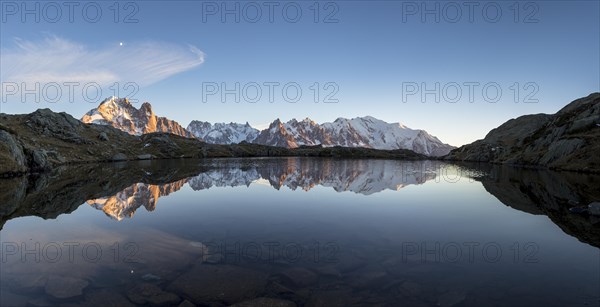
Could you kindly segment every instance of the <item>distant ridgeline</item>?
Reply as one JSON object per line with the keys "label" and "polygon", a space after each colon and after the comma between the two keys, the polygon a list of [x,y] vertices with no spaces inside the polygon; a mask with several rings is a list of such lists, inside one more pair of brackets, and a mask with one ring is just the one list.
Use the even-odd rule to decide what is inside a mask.
{"label": "distant ridgeline", "polygon": [[293,119],[285,123],[278,119],[272,122],[267,129],[260,131],[252,127],[247,123],[212,123],[200,121],[191,121],[186,130],[175,121],[155,115],[150,104],[146,102],[141,105],[140,109],[136,109],[126,98],[111,97],[102,102],[98,107],[87,112],[81,119],[84,123],[91,123],[111,126],[134,135],[156,132],[165,132],[187,137],[193,136],[210,144],[236,144],[243,141],[251,143],[289,148],[294,148],[304,145],[312,145],[355,147],[392,150],[393,149],[408,149],[421,154],[432,156],[443,156],[456,147],[445,144],[435,137],[423,130],[415,130],[398,123],[388,123],[369,116],[351,119],[339,118],[331,123],[318,124],[307,118],[301,121]]}
{"label": "distant ridgeline", "polygon": [[[409,160],[434,158],[450,151],[453,147],[443,143],[423,130],[414,130],[397,123],[389,124],[371,117],[348,119],[340,118],[331,123],[317,124],[308,119],[301,121],[292,120],[286,123],[276,120],[265,130],[259,131],[246,124],[213,124],[194,121],[185,129],[176,122],[154,115],[149,103],[145,103],[137,110],[127,100],[114,97],[103,102],[98,108],[86,113],[80,121],[65,113],[55,113],[48,109],[40,109],[30,114],[18,115],[0,114],[0,176],[11,176],[37,171],[47,170],[61,164],[91,162],[182,158],[282,156],[310,156],[323,157],[404,159]],[[588,172],[600,172],[600,103],[600,93],[596,93],[574,101],[553,115],[541,114],[523,116],[509,121],[488,133],[485,138],[453,150],[442,158],[447,160],[501,163]]]}

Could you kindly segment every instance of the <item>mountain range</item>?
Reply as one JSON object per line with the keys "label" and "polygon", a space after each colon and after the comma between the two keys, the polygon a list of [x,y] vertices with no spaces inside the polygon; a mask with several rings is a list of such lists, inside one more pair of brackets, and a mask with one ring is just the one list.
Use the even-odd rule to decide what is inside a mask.
{"label": "mountain range", "polygon": [[332,122],[318,124],[308,118],[301,121],[294,119],[283,123],[279,118],[272,122],[267,129],[260,131],[247,123],[212,123],[194,120],[184,129],[178,122],[154,115],[151,105],[147,102],[143,103],[138,110],[125,98],[110,97],[102,102],[98,107],[91,110],[82,117],[81,122],[105,125],[109,125],[133,135],[138,135],[155,132],[165,132],[186,137],[195,137],[207,143],[214,144],[236,144],[242,142],[289,148],[296,148],[302,146],[327,146],[362,147],[366,148],[392,150],[397,149],[408,149],[421,154],[432,156],[442,156],[448,154],[454,147],[444,143],[437,138],[422,130],[411,129],[399,123],[388,123],[370,116],[360,117],[350,119],[339,118]]}
{"label": "mountain range", "polygon": [[294,119],[284,123],[278,119],[271,123],[268,128],[262,131],[253,142],[259,144],[292,148],[317,145],[330,146],[361,147],[379,149],[408,149],[418,153],[430,156],[443,156],[450,152],[454,147],[443,142],[423,130],[417,130],[411,129],[399,123],[388,123],[370,116],[349,119],[339,118],[332,122],[318,124],[308,118],[301,121]]}
{"label": "mountain range", "polygon": [[210,144],[236,144],[244,141],[251,142],[259,135],[259,130],[250,126],[248,123],[244,124],[234,123],[218,123],[212,124],[208,122],[194,120],[188,125],[187,130],[193,134],[196,137]]}
{"label": "mountain range", "polygon": [[[128,101],[112,99],[101,108],[88,112],[84,117],[88,121],[102,124],[87,124],[66,113],[57,113],[47,109],[40,109],[29,114],[0,114],[0,177],[10,177],[52,170],[66,164],[112,161],[185,158],[240,157],[279,157],[302,156],[340,158],[370,158],[416,160],[428,160],[428,156],[406,149],[385,150],[361,147],[327,146],[302,146],[330,142],[327,137],[336,136],[338,143],[377,146],[387,142],[387,137],[395,135],[394,130],[382,134],[380,130],[374,130],[373,126],[380,128],[380,121],[370,117],[347,120],[339,119],[332,123],[319,125],[309,120],[287,122],[275,121],[270,128],[259,132],[253,143],[243,141],[236,144],[211,144],[194,137],[185,137],[167,132],[143,133],[155,129],[178,132],[184,135],[190,133],[174,122],[158,125],[168,119],[157,120],[148,103],[143,109],[149,111],[141,116],[140,111],[134,108],[140,116],[155,124],[146,126],[137,121],[119,105]],[[490,131],[485,138],[453,150],[441,158],[452,161],[469,161],[495,163],[591,173],[600,173],[600,115],[600,93],[593,93],[585,97],[575,100],[554,114],[539,114],[527,115],[512,119]],[[369,131],[371,138],[361,143],[351,143],[349,137],[356,142],[364,131]],[[408,132],[399,124],[385,124],[401,131]],[[109,109],[114,111],[112,117],[100,113]],[[282,147],[255,144],[259,142],[275,144]],[[417,130],[411,130],[422,136],[426,134]],[[122,118],[114,122],[106,119]],[[249,125],[242,125],[251,132]],[[124,132],[114,124],[130,132]]]}

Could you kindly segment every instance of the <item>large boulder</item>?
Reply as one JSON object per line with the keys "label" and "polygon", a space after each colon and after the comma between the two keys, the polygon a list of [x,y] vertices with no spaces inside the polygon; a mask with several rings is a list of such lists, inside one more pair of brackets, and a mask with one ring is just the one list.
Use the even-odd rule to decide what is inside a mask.
{"label": "large boulder", "polygon": [[46,151],[42,149],[36,149],[32,151],[31,156],[31,168],[34,169],[38,170],[49,169],[51,165],[51,164],[48,160],[48,156]]}
{"label": "large boulder", "polygon": [[111,161],[125,161],[129,158],[124,154],[122,153],[118,153],[114,155],[113,155],[111,159]]}
{"label": "large boulder", "polygon": [[21,145],[12,134],[0,128],[0,173],[14,173],[23,172],[27,170],[26,158],[23,151],[23,147]]}

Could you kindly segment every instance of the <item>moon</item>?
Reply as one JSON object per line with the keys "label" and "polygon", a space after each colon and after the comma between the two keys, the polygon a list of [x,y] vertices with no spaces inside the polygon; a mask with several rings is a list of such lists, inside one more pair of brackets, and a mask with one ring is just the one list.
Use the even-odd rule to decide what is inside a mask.
{"label": "moon", "polygon": [[123,42],[121,42],[120,41],[119,46],[123,46]]}

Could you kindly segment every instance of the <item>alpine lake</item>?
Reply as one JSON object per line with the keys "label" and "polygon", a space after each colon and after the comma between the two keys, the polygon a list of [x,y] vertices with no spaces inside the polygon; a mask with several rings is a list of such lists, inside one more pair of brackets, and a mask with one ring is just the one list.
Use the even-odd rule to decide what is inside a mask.
{"label": "alpine lake", "polygon": [[48,173],[0,180],[0,241],[1,245],[0,304],[4,306],[427,306],[600,306],[600,217],[588,204],[600,201],[600,175],[516,168],[484,164],[454,164],[437,161],[357,160],[310,158],[242,158],[236,159],[162,160],[65,166]]}

